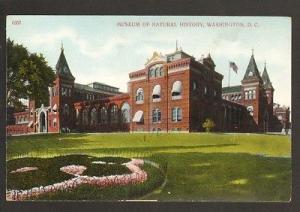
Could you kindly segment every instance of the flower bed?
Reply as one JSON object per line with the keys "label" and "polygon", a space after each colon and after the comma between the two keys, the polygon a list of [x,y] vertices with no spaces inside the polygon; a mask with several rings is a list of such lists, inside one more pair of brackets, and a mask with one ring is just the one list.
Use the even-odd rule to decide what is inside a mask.
{"label": "flower bed", "polygon": [[86,176],[80,176],[86,168],[83,166],[77,166],[73,165],[60,168],[65,172],[75,175],[76,177],[69,180],[54,184],[46,186],[35,187],[31,189],[25,190],[9,190],[6,195],[7,200],[21,200],[33,198],[45,193],[54,192],[58,191],[63,190],[73,189],[81,185],[85,184],[103,187],[111,186],[132,184],[141,183],[147,180],[147,174],[145,171],[141,170],[139,166],[143,164],[143,160],[134,159],[129,162],[124,164],[132,173],[131,174],[115,175],[100,177],[92,176],[94,177]]}
{"label": "flower bed", "polygon": [[20,173],[34,171],[39,169],[36,167],[22,167],[24,168],[20,168],[10,172],[11,173]]}

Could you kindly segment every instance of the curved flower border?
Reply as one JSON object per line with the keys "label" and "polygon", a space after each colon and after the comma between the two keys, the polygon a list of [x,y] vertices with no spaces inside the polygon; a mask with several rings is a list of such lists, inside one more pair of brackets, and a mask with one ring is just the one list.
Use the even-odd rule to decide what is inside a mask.
{"label": "curved flower border", "polygon": [[38,187],[35,187],[31,189],[25,190],[8,190],[6,193],[6,199],[9,200],[17,201],[29,199],[33,197],[36,197],[42,194],[65,190],[72,189],[84,184],[93,185],[101,187],[106,187],[116,185],[123,185],[141,183],[147,180],[147,173],[138,166],[144,165],[144,161],[140,159],[133,159],[128,162],[123,164],[132,172],[131,174],[115,175],[106,176],[100,177],[92,176],[78,176],[74,178],[58,183],[50,185]]}

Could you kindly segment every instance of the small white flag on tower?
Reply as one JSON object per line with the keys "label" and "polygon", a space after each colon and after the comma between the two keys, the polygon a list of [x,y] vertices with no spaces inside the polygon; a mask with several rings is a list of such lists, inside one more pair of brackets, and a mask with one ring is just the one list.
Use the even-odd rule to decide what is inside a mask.
{"label": "small white flag on tower", "polygon": [[238,68],[236,64],[234,63],[236,62],[229,62],[229,67],[233,69],[232,70],[236,73],[237,73]]}

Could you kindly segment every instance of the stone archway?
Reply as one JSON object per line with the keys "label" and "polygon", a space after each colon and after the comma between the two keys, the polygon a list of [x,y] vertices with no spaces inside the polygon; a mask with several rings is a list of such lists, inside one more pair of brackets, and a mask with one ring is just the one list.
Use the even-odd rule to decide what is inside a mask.
{"label": "stone archway", "polygon": [[44,111],[42,111],[40,112],[39,121],[39,132],[47,132],[47,124],[46,115]]}

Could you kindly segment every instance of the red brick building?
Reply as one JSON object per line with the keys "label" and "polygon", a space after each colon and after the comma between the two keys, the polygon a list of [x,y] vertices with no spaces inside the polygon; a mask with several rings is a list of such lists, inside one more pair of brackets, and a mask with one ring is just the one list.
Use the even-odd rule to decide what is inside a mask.
{"label": "red brick building", "polygon": [[[251,57],[241,85],[222,88],[223,75],[215,71],[215,64],[210,55],[197,60],[180,49],[170,54],[164,55],[155,52],[142,69],[129,73],[128,92],[123,94],[115,87],[97,82],[86,85],[75,83],[75,79],[70,70],[62,48],[56,67],[56,77],[53,87],[49,88],[50,104],[47,108],[43,105],[39,108],[35,108],[34,102],[30,101],[27,111],[15,114],[16,124],[8,126],[8,134],[16,134],[34,132],[67,132],[71,131],[94,132],[139,131],[183,131],[188,132],[203,131],[202,123],[207,119],[213,120],[216,124],[215,131],[237,131],[241,132],[266,131],[273,131],[276,118],[273,114],[273,99],[274,91],[266,69],[261,77],[253,55]],[[284,116],[283,122],[289,122],[289,116]]]}

